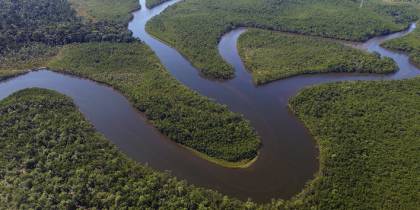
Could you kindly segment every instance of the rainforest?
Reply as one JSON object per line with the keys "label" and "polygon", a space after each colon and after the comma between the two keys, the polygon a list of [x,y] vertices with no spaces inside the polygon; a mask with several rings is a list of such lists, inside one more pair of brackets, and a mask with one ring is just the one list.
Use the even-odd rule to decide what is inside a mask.
{"label": "rainforest", "polygon": [[419,35],[420,1],[413,0],[171,0],[1,0],[0,5],[0,169],[0,209],[405,209],[416,209],[419,204],[420,178],[419,164],[420,132],[420,58]]}

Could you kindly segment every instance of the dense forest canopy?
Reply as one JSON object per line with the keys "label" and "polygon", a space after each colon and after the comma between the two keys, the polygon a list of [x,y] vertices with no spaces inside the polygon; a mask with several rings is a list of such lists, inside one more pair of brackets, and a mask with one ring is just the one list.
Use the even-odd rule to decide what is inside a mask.
{"label": "dense forest canopy", "polygon": [[[306,125],[319,143],[321,169],[317,176],[303,192],[289,201],[277,200],[262,205],[233,199],[216,192],[192,186],[168,174],[155,171],[129,159],[93,128],[77,109],[69,98],[52,91],[33,89],[18,92],[0,102],[0,209],[13,209],[95,208],[180,209],[417,209],[419,205],[420,175],[418,168],[420,141],[420,113],[420,77],[411,80],[372,82],[346,82],[322,85],[305,89],[290,101],[290,108]],[[0,0],[0,69],[8,68],[8,64],[22,62],[22,67],[45,65],[109,84],[123,92],[138,109],[144,113],[161,132],[178,142],[205,154],[210,160],[226,162],[248,160],[256,156],[260,142],[255,132],[243,117],[181,85],[165,71],[151,50],[139,42],[125,43],[134,41],[125,26],[128,15],[112,14],[119,19],[100,17],[106,13],[87,10],[86,19],[79,18],[66,0]],[[149,29],[161,38],[177,47],[208,75],[220,78],[230,78],[234,73],[220,58],[216,50],[217,38],[226,31],[238,26],[249,26],[344,39],[363,40],[371,36],[402,29],[410,22],[418,18],[419,13],[412,5],[387,2],[418,2],[418,0],[366,0],[362,8],[358,0],[186,0],[154,20]],[[418,57],[418,31],[384,46],[411,53],[413,61]],[[77,11],[79,15],[102,0],[71,0],[82,5]],[[0,78],[20,72],[0,72]],[[260,31],[268,39],[277,39],[265,31]],[[99,43],[75,43],[73,42],[112,41]],[[257,39],[250,43],[267,44]],[[58,52],[58,56],[49,61]]]}
{"label": "dense forest canopy", "polygon": [[76,16],[76,12],[71,7],[68,1],[64,0],[1,0],[0,5],[0,56],[8,52],[22,47],[31,45],[35,43],[42,43],[50,46],[61,45],[75,42],[106,41],[129,42],[133,40],[131,34],[123,23],[111,21],[87,22]]}
{"label": "dense forest canopy", "polygon": [[408,80],[396,81],[364,82],[349,82],[329,84],[308,88],[301,92],[290,101],[290,107],[306,125],[319,143],[321,170],[319,175],[303,193],[299,196],[302,202],[302,209],[310,209],[314,207],[318,209],[417,209],[419,204],[420,180],[419,162],[420,134],[420,115],[419,111],[420,103],[420,77]]}
{"label": "dense forest canopy", "polygon": [[233,69],[222,60],[217,50],[218,39],[225,32],[239,26],[254,27],[268,29],[347,40],[361,41],[373,36],[401,30],[407,27],[410,22],[416,20],[420,14],[419,10],[410,4],[402,3],[389,3],[379,0],[373,0],[365,1],[364,5],[360,8],[360,1],[350,0],[236,0],[185,0],[170,8],[154,19],[149,23],[147,28],[150,33],[174,46],[190,59],[194,65],[200,69],[207,76],[222,79],[231,78],[235,75]]}

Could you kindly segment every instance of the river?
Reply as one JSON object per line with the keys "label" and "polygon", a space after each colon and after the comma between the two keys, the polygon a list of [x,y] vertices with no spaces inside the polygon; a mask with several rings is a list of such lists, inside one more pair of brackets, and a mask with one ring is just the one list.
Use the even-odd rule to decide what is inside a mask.
{"label": "river", "polygon": [[146,22],[180,0],[168,1],[150,10],[145,7],[145,0],[140,0],[142,9],[133,13],[134,17],[128,26],[135,36],[142,40],[154,51],[168,71],[179,81],[190,88],[223,104],[227,105],[231,110],[242,114],[250,121],[261,137],[263,144],[258,159],[251,167],[243,169],[224,168],[201,159],[160,134],[154,127],[149,124],[143,114],[139,112],[118,92],[109,87],[84,79],[47,70],[34,71],[5,81],[0,83],[0,100],[17,91],[31,87],[45,88],[57,91],[71,97],[84,115],[96,128],[131,158],[159,170],[167,170],[176,176],[198,186],[207,187],[228,195],[243,199],[250,198],[259,202],[265,202],[273,198],[288,199],[302,190],[305,184],[313,178],[319,167],[317,144],[304,126],[288,109],[288,99],[303,88],[313,85],[330,82],[354,80],[386,80],[410,78],[420,74],[420,70],[410,63],[408,57],[404,54],[383,49],[379,45],[384,41],[402,36],[415,29],[415,23],[406,31],[371,39],[364,43],[353,44],[354,47],[376,53],[392,58],[400,69],[397,73],[382,75],[344,73],[317,74],[298,76],[273,82],[262,86],[255,86],[249,73],[245,68],[237,52],[237,38],[247,30],[240,27],[224,35],[219,44],[219,51],[222,57],[235,68],[235,78],[228,81],[216,81],[203,78],[197,69],[192,66],[189,61],[173,48],[149,35],[145,30]]}

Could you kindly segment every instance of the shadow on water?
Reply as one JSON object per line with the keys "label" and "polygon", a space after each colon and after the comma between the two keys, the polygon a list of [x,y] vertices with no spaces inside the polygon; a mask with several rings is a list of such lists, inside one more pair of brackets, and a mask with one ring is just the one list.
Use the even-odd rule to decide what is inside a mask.
{"label": "shadow on water", "polygon": [[145,0],[140,0],[143,9],[133,13],[134,18],[128,26],[134,35],[151,47],[168,71],[183,84],[200,93],[228,106],[233,111],[241,113],[250,121],[262,138],[263,144],[258,160],[250,167],[245,169],[231,169],[218,166],[197,157],[160,134],[154,127],[149,124],[143,115],[135,110],[125,97],[111,88],[88,80],[44,70],[29,73],[0,83],[0,100],[17,91],[31,87],[39,87],[55,90],[72,98],[81,111],[95,127],[131,158],[160,170],[169,170],[172,174],[193,184],[214,189],[226,194],[243,199],[249,198],[261,202],[267,201],[273,198],[289,198],[302,190],[306,182],[312,179],[314,174],[318,169],[318,152],[315,142],[303,125],[289,111],[287,105],[289,97],[293,96],[301,89],[308,86],[335,81],[401,79],[413,77],[420,73],[419,69],[410,64],[406,55],[386,50],[379,46],[383,41],[405,35],[415,29],[415,23],[407,31],[374,38],[362,44],[355,44],[355,47],[390,57],[396,61],[401,70],[396,73],[387,75],[335,74],[323,74],[299,76],[270,83],[263,86],[254,86],[251,76],[246,70],[237,52],[237,38],[247,30],[243,28],[236,29],[224,35],[219,43],[219,51],[222,57],[236,69],[236,78],[226,82],[212,81],[201,77],[198,71],[179,53],[174,49],[149,35],[145,30],[146,22],[180,0],[169,1],[150,10],[145,8]]}

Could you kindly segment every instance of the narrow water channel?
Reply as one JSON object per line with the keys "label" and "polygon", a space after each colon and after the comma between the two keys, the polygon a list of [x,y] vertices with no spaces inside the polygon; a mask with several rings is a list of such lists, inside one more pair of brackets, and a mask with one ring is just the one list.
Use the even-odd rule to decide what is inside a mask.
{"label": "narrow water channel", "polygon": [[262,139],[263,143],[259,158],[251,167],[244,169],[229,169],[218,166],[201,159],[166,138],[150,125],[142,114],[136,111],[122,95],[111,88],[88,80],[44,70],[29,73],[0,83],[0,100],[17,91],[30,87],[39,87],[55,90],[72,98],[81,111],[95,127],[130,157],[140,162],[145,163],[158,170],[167,170],[181,179],[186,179],[189,183],[217,190],[225,194],[244,199],[249,197],[258,202],[268,201],[272,198],[289,198],[302,190],[306,182],[312,179],[318,168],[318,152],[315,142],[303,125],[287,108],[288,99],[304,87],[329,82],[351,80],[373,80],[409,78],[420,74],[420,70],[411,65],[406,55],[386,50],[379,46],[383,41],[405,35],[415,29],[415,23],[407,31],[386,36],[374,38],[362,44],[355,44],[355,47],[390,57],[396,61],[401,70],[396,73],[386,75],[350,74],[344,73],[307,75],[276,81],[263,86],[255,86],[250,75],[244,67],[236,49],[237,38],[247,29],[241,28],[232,31],[223,36],[219,45],[219,50],[222,57],[236,69],[236,78],[224,82],[208,80],[200,76],[199,72],[176,50],[154,38],[145,31],[145,26],[148,21],[169,6],[181,1],[174,0],[164,3],[150,10],[145,8],[145,0],[140,0],[143,9],[133,13],[134,18],[128,26],[134,35],[151,47],[168,71],[177,79],[190,88],[223,104],[227,104],[232,111],[242,113],[253,125]]}

